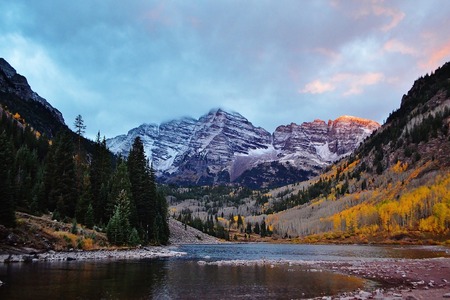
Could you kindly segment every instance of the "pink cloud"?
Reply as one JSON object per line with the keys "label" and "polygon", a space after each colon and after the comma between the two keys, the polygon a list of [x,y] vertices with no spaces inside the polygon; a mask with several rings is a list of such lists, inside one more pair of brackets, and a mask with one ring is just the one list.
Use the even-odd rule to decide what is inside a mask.
{"label": "pink cloud", "polygon": [[381,5],[373,5],[372,9],[374,14],[377,16],[386,16],[391,17],[391,22],[388,24],[381,27],[382,32],[383,31],[388,31],[394,28],[404,19],[405,15],[406,14],[401,11],[393,8],[380,6]]}
{"label": "pink cloud", "polygon": [[382,17],[386,17],[390,18],[390,22],[380,27],[380,29],[385,32],[389,31],[398,26],[398,25],[406,16],[404,12],[396,8],[387,6],[383,0],[367,0],[363,1],[359,0],[349,1],[332,0],[331,5],[335,7],[342,6],[347,9],[351,16],[357,19],[370,17],[371,16]]}
{"label": "pink cloud", "polygon": [[319,80],[315,80],[315,81],[309,83],[299,92],[303,93],[316,94],[321,94],[327,92],[333,91],[336,87],[335,85],[329,82],[323,82]]}
{"label": "pink cloud", "polygon": [[390,40],[386,42],[383,46],[383,50],[387,52],[395,52],[403,54],[410,55],[414,56],[417,55],[417,51],[413,48],[408,46],[396,39],[390,39]]}
{"label": "pink cloud", "polygon": [[343,93],[344,96],[354,95],[357,94],[361,94],[366,86],[373,85],[383,80],[385,76],[381,73],[367,73],[365,74],[352,74],[349,79],[348,86],[349,86],[348,90]]}
{"label": "pink cloud", "polygon": [[305,85],[305,87],[299,91],[301,93],[320,94],[333,91],[339,87],[342,91],[343,89],[342,95],[345,96],[360,94],[364,91],[364,87],[376,84],[384,80],[384,74],[377,72],[373,72],[369,73],[362,74],[344,73],[338,73],[331,77],[332,78],[328,81],[315,80]]}
{"label": "pink cloud", "polygon": [[442,45],[435,49],[432,49],[429,55],[426,56],[430,58],[426,61],[419,64],[420,67],[426,70],[433,70],[435,69],[446,61],[450,59],[450,41],[447,41],[446,43]]}

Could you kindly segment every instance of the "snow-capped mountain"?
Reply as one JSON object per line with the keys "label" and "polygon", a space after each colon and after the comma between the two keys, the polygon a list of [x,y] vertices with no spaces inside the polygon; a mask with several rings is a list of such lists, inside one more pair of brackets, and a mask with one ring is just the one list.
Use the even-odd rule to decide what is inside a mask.
{"label": "snow-capped mountain", "polygon": [[158,177],[162,182],[182,184],[206,184],[238,182],[251,186],[269,186],[305,179],[316,174],[320,169],[352,152],[362,140],[380,126],[377,122],[354,117],[344,116],[334,121],[325,122],[317,120],[299,125],[292,123],[286,126],[279,126],[272,135],[262,128],[256,127],[240,114],[227,112],[221,109],[215,109],[198,119],[185,118],[164,123],[160,125],[152,124],[144,124],[123,135],[107,140],[107,145],[112,152],[126,156],[135,138],[139,136],[143,142],[147,157],[151,158]]}

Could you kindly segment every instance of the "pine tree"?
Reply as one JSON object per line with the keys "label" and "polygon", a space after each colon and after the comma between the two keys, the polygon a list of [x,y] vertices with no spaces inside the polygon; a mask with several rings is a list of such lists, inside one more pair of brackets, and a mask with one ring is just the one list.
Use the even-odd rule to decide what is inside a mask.
{"label": "pine tree", "polygon": [[100,137],[100,132],[98,132],[92,157],[91,164],[89,169],[91,193],[95,220],[98,224],[105,222],[111,217],[114,207],[114,203],[117,198],[118,194],[115,194],[111,206],[108,206],[109,183],[111,176],[112,165],[110,151],[107,149],[105,137],[101,142]]}
{"label": "pine tree", "polygon": [[31,151],[28,146],[24,143],[19,149],[16,154],[15,159],[15,170],[14,179],[16,206],[25,209],[29,210],[33,199],[33,186],[37,183],[38,167],[38,162],[37,155],[36,151]]}
{"label": "pine tree", "polygon": [[140,138],[136,137],[129,154],[128,161],[128,168],[131,185],[131,191],[133,202],[136,208],[137,214],[137,223],[132,225],[137,227],[141,232],[141,236],[145,243],[152,240],[153,234],[154,216],[151,215],[151,206],[150,202],[155,199],[150,199],[151,197],[152,189],[147,167],[147,163],[142,142]]}
{"label": "pine tree", "polygon": [[119,195],[117,200],[117,204],[115,208],[114,213],[107,225],[107,236],[110,243],[117,245],[124,245],[129,243],[138,244],[138,240],[134,234],[135,228],[132,228],[129,221],[130,213],[130,200],[129,196],[125,190],[122,190]]}
{"label": "pine tree", "polygon": [[84,223],[86,226],[86,227],[91,229],[93,228],[95,223],[94,218],[94,213],[93,208],[91,203],[90,203],[86,212]]}
{"label": "pine tree", "polygon": [[263,237],[267,236],[267,232],[265,220],[263,218],[262,224],[261,222],[260,233],[261,237]]}
{"label": "pine tree", "polygon": [[169,238],[168,215],[167,203],[164,195],[157,191],[156,181],[154,169],[146,158],[142,142],[138,136],[134,142],[130,151],[127,163],[129,176],[129,180],[131,184],[132,205],[134,204],[136,211],[136,221],[131,224],[139,229],[142,240],[147,243],[150,242],[157,244],[166,244]]}
{"label": "pine tree", "polygon": [[246,230],[245,232],[248,234],[251,234],[252,232],[251,223],[247,223]]}
{"label": "pine tree", "polygon": [[13,227],[16,225],[15,222],[14,205],[13,198],[13,190],[11,176],[11,171],[13,168],[13,149],[12,145],[10,141],[7,137],[5,132],[0,133],[0,224],[4,225],[7,227]]}
{"label": "pine tree", "polygon": [[260,226],[258,222],[256,222],[254,228],[253,232],[256,234],[260,234]]}
{"label": "pine tree", "polygon": [[51,153],[49,153],[49,161],[47,161],[45,176],[46,191],[50,209],[57,210],[60,217],[74,217],[78,197],[77,192],[77,183],[75,173],[75,166],[73,158],[74,149],[73,148],[73,143],[68,132],[58,134],[51,148]]}
{"label": "pine tree", "polygon": [[75,132],[77,133],[78,137],[78,156],[81,156],[81,140],[85,132],[86,126],[85,124],[84,126],[84,120],[83,120],[81,115],[77,115],[74,122]]}

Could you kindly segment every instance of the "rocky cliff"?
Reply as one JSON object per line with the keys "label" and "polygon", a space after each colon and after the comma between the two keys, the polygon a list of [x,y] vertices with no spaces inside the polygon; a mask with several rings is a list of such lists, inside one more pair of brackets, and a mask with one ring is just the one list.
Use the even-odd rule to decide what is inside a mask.
{"label": "rocky cliff", "polygon": [[61,128],[66,128],[62,113],[52,106],[43,98],[31,89],[25,77],[17,73],[15,69],[4,59],[0,57],[0,105],[7,108],[11,113],[18,113],[25,119],[27,123],[32,125],[37,130],[48,135],[50,137],[54,136]]}

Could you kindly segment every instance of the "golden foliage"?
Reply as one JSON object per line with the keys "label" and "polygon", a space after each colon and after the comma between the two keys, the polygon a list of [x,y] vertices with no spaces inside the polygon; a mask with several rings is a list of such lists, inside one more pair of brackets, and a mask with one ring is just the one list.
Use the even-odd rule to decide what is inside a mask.
{"label": "golden foliage", "polygon": [[[385,199],[381,203],[373,200],[384,195],[378,191],[374,191],[371,196],[372,202],[367,201],[363,203],[350,207],[323,220],[331,222],[334,232],[347,232],[359,234],[372,234],[378,231],[385,231],[391,233],[400,232],[406,230],[437,233],[436,234],[448,233],[450,229],[450,173],[443,177],[437,177],[433,184],[426,186],[423,185],[404,193],[396,199],[390,198]],[[411,176],[417,176],[418,173],[416,169]],[[398,165],[399,170],[405,168],[404,164],[403,166]],[[359,195],[354,195],[354,200],[358,199]],[[383,194],[388,194],[390,188]]]}
{"label": "golden foliage", "polygon": [[403,163],[401,161],[397,161],[397,163],[391,167],[392,172],[398,174],[402,173],[406,171],[408,167],[408,163],[407,162]]}

